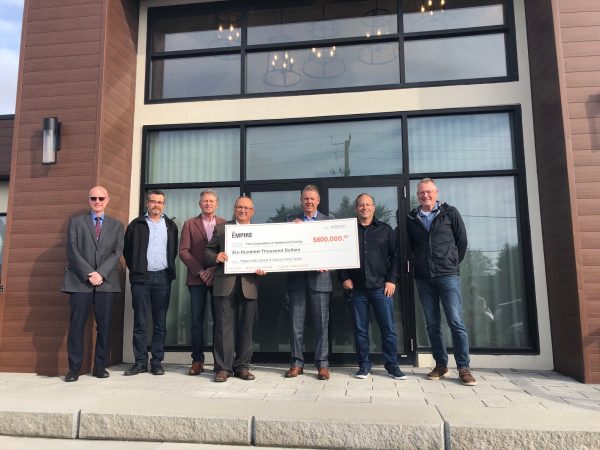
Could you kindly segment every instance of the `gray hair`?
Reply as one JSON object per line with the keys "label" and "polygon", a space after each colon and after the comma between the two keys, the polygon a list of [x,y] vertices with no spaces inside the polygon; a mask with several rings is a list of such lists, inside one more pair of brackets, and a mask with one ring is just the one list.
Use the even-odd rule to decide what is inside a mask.
{"label": "gray hair", "polygon": [[301,192],[301,196],[307,191],[309,191],[316,192],[316,193],[320,199],[320,193],[318,187],[314,185],[310,184],[308,184],[303,188]]}
{"label": "gray hair", "polygon": [[368,196],[371,200],[374,206],[375,202],[374,197],[371,195],[367,193],[362,193],[358,195],[355,200],[355,207],[358,207],[358,202],[360,198],[364,196]]}
{"label": "gray hair", "polygon": [[213,195],[216,199],[218,202],[218,196],[216,191],[212,189],[204,189],[206,190],[202,190],[200,193],[199,199],[201,200],[205,195]]}

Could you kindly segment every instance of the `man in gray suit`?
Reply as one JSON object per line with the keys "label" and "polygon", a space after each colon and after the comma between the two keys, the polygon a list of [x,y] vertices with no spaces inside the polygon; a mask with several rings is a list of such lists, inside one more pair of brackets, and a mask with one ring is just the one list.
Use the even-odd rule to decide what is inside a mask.
{"label": "man in gray suit", "polygon": [[109,201],[108,191],[103,186],[95,186],[89,192],[90,212],[79,216],[73,217],[69,220],[67,240],[67,258],[68,262],[61,291],[70,294],[70,321],[67,345],[69,366],[69,371],[65,378],[66,382],[77,382],[83,359],[83,336],[90,306],[93,305],[97,331],[93,371],[92,375],[100,379],[109,377],[107,367],[110,340],[109,339],[114,293],[120,292],[121,288],[117,267],[123,251],[124,239],[124,228],[122,223],[105,215],[105,209]]}
{"label": "man in gray suit", "polygon": [[[330,292],[332,292],[332,285],[330,274],[324,271],[296,272],[289,273],[287,279],[287,285],[292,334],[291,339],[291,368],[286,373],[287,378],[296,377],[303,373],[304,359],[302,351],[303,347],[304,328],[307,304],[311,312],[315,337],[315,348],[314,363],[318,370],[318,380],[326,380],[330,379],[328,355],[329,357],[328,337]],[[296,223],[331,219],[317,210],[320,200],[318,188],[313,185],[308,185],[301,191],[301,204],[304,211],[293,220]]]}
{"label": "man in gray suit", "polygon": [[257,307],[257,296],[256,275],[266,275],[263,270],[257,269],[254,274],[247,274],[237,275],[224,273],[224,262],[228,260],[228,256],[225,252],[225,224],[249,224],[254,213],[253,201],[248,197],[242,196],[237,199],[234,208],[234,216],[235,220],[216,225],[211,241],[207,244],[205,252],[206,261],[211,265],[216,265],[213,284],[214,304],[215,315],[214,320],[214,358],[215,382],[225,382],[232,373],[243,380],[252,380],[256,377],[250,372],[249,367],[252,355],[252,329]]}

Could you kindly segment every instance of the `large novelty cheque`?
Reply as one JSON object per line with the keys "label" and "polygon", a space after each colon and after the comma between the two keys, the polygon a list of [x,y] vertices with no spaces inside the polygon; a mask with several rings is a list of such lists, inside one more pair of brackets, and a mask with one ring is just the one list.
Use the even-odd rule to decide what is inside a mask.
{"label": "large novelty cheque", "polygon": [[252,224],[230,224],[225,226],[225,251],[228,256],[224,269],[226,274],[254,273],[258,268],[270,272],[279,272],[348,269],[360,267],[357,225],[355,218],[294,223]]}

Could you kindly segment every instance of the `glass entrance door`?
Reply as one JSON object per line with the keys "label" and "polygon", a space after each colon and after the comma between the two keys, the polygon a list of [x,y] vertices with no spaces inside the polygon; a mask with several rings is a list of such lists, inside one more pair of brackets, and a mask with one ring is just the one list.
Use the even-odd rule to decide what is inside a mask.
{"label": "glass entrance door", "polygon": [[[254,361],[286,362],[289,358],[289,342],[290,324],[285,273],[272,273],[261,280],[257,321],[254,332],[255,352]],[[376,206],[376,217],[397,229],[399,217],[404,217],[404,202],[397,182],[370,184],[353,183],[350,187],[347,181],[328,180],[317,184],[321,193],[320,211],[335,219],[355,217],[354,202],[357,195],[366,192],[374,197]],[[351,299],[344,291],[334,270],[331,275],[334,287],[330,305],[330,360],[332,364],[356,364],[351,309]],[[300,191],[305,184],[288,183],[273,190],[274,186],[254,186],[249,193],[255,202],[254,223],[269,223],[290,221],[297,213],[301,212]],[[412,303],[409,299],[408,284],[401,275],[400,286],[396,289],[394,315],[398,340],[398,351],[401,364],[413,364],[414,356],[411,347],[414,337],[414,327],[404,325],[412,314]],[[375,364],[381,363],[381,340],[378,325],[371,315],[371,352]],[[307,364],[311,362],[314,342],[311,318],[307,317],[305,335],[305,356]]]}

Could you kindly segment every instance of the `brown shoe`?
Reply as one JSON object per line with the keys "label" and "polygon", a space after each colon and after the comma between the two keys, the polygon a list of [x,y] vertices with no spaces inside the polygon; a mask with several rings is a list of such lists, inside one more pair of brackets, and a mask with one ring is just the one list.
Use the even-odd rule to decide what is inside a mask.
{"label": "brown shoe", "polygon": [[330,373],[328,369],[329,368],[319,368],[317,378],[320,380],[329,380],[330,378]]}
{"label": "brown shoe", "polygon": [[199,375],[199,374],[203,372],[203,363],[198,361],[194,361],[191,366],[188,372],[188,375],[193,376]]}
{"label": "brown shoe", "polygon": [[247,381],[256,379],[255,378],[255,376],[251,373],[249,369],[245,367],[241,367],[235,371],[234,376]]}
{"label": "brown shoe", "polygon": [[229,372],[225,370],[218,370],[215,375],[214,378],[214,382],[226,382],[229,376]]}
{"label": "brown shoe", "polygon": [[429,373],[427,374],[427,378],[431,380],[438,380],[442,378],[448,373],[448,369],[446,366],[440,365],[436,365],[434,369]]}
{"label": "brown shoe", "polygon": [[469,368],[467,367],[468,368],[459,369],[459,377],[462,384],[468,386],[473,386],[477,385],[477,381],[476,380],[472,375]]}
{"label": "brown shoe", "polygon": [[303,368],[298,366],[293,366],[286,372],[285,377],[288,378],[292,378],[296,377],[301,374],[303,374]]}

